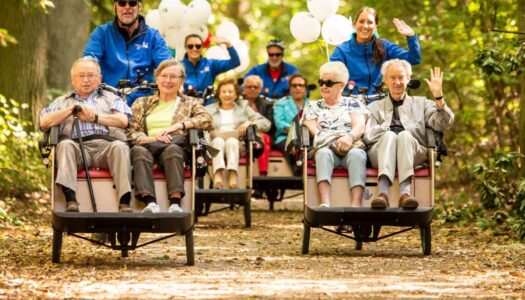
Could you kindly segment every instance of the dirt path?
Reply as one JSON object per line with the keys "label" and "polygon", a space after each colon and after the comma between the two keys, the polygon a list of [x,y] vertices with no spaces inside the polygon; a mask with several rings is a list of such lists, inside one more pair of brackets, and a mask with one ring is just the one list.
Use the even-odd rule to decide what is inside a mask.
{"label": "dirt path", "polygon": [[130,258],[119,258],[119,252],[104,249],[71,237],[65,237],[61,265],[50,263],[51,231],[49,225],[39,228],[29,227],[0,231],[0,299],[57,298],[87,298],[92,299],[115,298],[135,299],[204,298],[364,298],[525,298],[525,245],[471,230],[439,226],[435,221],[433,228],[433,255],[422,257],[418,231],[413,231],[374,243],[365,244],[362,251],[355,251],[353,242],[315,228],[312,232],[310,255],[300,255],[302,234],[300,203],[295,200],[276,205],[280,209],[272,213],[266,210],[266,202],[256,201],[253,213],[253,228],[244,229],[241,211],[227,211],[203,218],[195,230],[196,266],[185,267],[185,251],[183,237],[177,237],[130,252]]}

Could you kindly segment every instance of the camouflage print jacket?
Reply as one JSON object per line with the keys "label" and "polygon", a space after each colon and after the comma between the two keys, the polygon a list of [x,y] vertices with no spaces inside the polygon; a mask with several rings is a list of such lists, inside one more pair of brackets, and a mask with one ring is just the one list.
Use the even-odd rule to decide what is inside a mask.
{"label": "camouflage print jacket", "polygon": [[[180,94],[178,96],[180,102],[172,118],[171,124],[185,121],[191,121],[194,125],[195,128],[206,130],[211,127],[211,117],[202,105],[200,105],[198,99]],[[127,138],[132,144],[136,144],[139,138],[147,136],[145,125],[146,117],[153,111],[160,101],[158,94],[153,95],[153,96],[141,97],[134,102],[131,108],[133,115],[129,123],[129,126],[127,130]],[[180,130],[173,133],[185,135],[188,133]]]}

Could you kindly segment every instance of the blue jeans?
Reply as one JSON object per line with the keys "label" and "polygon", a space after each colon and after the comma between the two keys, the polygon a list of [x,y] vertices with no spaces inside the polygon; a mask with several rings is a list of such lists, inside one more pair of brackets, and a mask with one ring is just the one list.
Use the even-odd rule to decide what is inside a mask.
{"label": "blue jeans", "polygon": [[348,151],[344,157],[339,157],[327,147],[323,147],[316,152],[315,159],[317,183],[318,183],[324,180],[331,184],[333,169],[337,167],[341,167],[348,170],[349,182],[350,189],[356,186],[360,186],[365,188],[366,174],[366,163],[367,159],[366,152],[362,149],[355,148]]}

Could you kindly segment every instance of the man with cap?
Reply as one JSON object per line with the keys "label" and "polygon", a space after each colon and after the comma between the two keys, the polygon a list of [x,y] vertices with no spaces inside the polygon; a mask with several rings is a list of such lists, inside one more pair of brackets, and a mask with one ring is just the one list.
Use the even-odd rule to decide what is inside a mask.
{"label": "man with cap", "polygon": [[273,39],[266,45],[268,56],[268,62],[256,66],[246,73],[245,78],[251,75],[257,75],[262,78],[264,83],[262,93],[266,97],[275,100],[279,99],[288,95],[289,89],[288,82],[291,75],[299,72],[297,68],[293,65],[283,61],[284,51],[285,47],[284,42],[278,39]]}
{"label": "man with cap", "polygon": [[[114,0],[115,19],[102,25],[97,26],[91,35],[84,49],[83,56],[90,56],[97,59],[102,70],[102,81],[114,87],[118,87],[119,80],[127,79],[131,81],[132,86],[136,86],[143,80],[153,82],[153,72],[162,61],[172,57],[162,36],[157,30],[146,25],[145,19],[140,13],[142,5],[142,0]],[[127,97],[128,106],[132,104],[135,99],[150,93],[146,91],[140,91]]]}

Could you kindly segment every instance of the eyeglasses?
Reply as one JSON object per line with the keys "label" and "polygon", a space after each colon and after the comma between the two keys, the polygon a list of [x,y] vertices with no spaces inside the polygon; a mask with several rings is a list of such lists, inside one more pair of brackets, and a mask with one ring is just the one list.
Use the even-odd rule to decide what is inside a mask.
{"label": "eyeglasses", "polygon": [[187,47],[186,48],[190,49],[191,50],[195,48],[196,50],[197,48],[197,50],[202,48],[202,44],[189,44],[185,46]]}
{"label": "eyeglasses", "polygon": [[86,80],[91,81],[100,76],[101,75],[89,74],[73,74],[73,76],[82,80],[88,79]]}
{"label": "eyeglasses", "polygon": [[243,87],[246,89],[251,89],[256,90],[254,89],[258,89],[261,87],[254,85],[248,85]]}
{"label": "eyeglasses", "polygon": [[165,81],[168,80],[170,80],[168,81],[179,79],[184,77],[180,75],[170,74],[161,74],[163,75],[159,75],[159,78]]}
{"label": "eyeglasses", "polygon": [[291,87],[294,88],[302,88],[306,86],[305,84],[291,84]]}
{"label": "eyeglasses", "polygon": [[283,55],[283,53],[268,53],[268,56],[271,57],[282,57]]}
{"label": "eyeglasses", "polygon": [[129,6],[130,7],[136,7],[138,5],[138,1],[117,1],[118,6],[121,7],[125,7],[127,3]]}
{"label": "eyeglasses", "polygon": [[330,87],[329,88],[334,86],[335,84],[342,83],[342,82],[337,81],[333,81],[329,79],[328,80],[324,80],[320,79],[318,80],[318,84],[321,88],[324,85],[326,85],[326,87]]}

